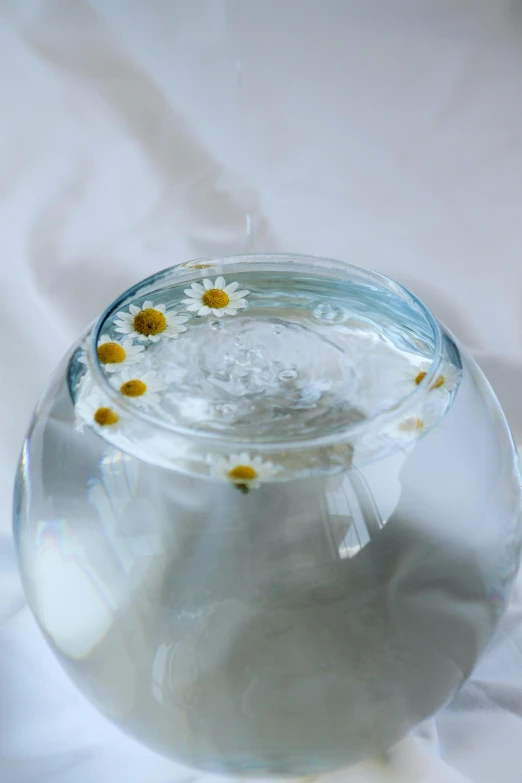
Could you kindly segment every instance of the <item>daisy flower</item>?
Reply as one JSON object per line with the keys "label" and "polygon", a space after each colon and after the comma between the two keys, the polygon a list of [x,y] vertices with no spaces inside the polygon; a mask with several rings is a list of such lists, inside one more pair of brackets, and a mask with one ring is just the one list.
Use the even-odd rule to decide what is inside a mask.
{"label": "daisy flower", "polygon": [[404,434],[405,437],[412,436],[420,436],[426,429],[426,420],[421,416],[412,415],[401,420],[397,426],[398,432]]}
{"label": "daisy flower", "polygon": [[164,391],[165,387],[163,381],[152,371],[140,373],[130,368],[118,375],[111,378],[111,384],[125,397],[133,400],[140,406],[147,407],[153,405],[157,405],[160,401],[160,394]]}
{"label": "daisy flower", "polygon": [[117,313],[117,317],[114,322],[117,332],[121,333],[132,339],[136,339],[141,342],[151,341],[156,343],[162,337],[178,338],[179,334],[186,331],[186,327],[181,325],[188,321],[188,316],[176,316],[171,313],[166,313],[164,304],[154,306],[151,301],[145,301],[141,308],[131,303],[128,313],[122,311]]}
{"label": "daisy flower", "polygon": [[227,457],[208,457],[211,467],[211,475],[218,478],[223,478],[231,482],[243,491],[247,491],[251,488],[259,486],[262,481],[272,478],[281,468],[268,461],[263,461],[260,456],[251,457],[247,452],[236,454],[232,454]]}
{"label": "daisy flower", "polygon": [[205,316],[211,313],[218,317],[224,315],[235,315],[238,309],[246,307],[246,302],[244,298],[251,292],[247,290],[237,291],[240,283],[234,282],[227,285],[224,277],[218,276],[213,284],[210,279],[204,279],[203,284],[197,283],[192,283],[191,288],[184,291],[189,298],[182,300],[183,304],[187,305],[187,311],[196,312],[198,316]]}
{"label": "daisy flower", "polygon": [[115,372],[123,370],[123,368],[136,363],[141,357],[138,355],[145,350],[143,345],[135,345],[132,339],[128,338],[122,341],[111,340],[106,334],[99,339],[97,350],[98,360],[104,367],[107,372]]}
{"label": "daisy flower", "polygon": [[448,406],[444,399],[435,395],[430,402],[424,405],[422,409],[405,416],[399,422],[394,424],[387,432],[388,437],[398,445],[404,445],[412,442],[425,435],[438,425],[446,412]]}
{"label": "daisy flower", "polygon": [[75,412],[77,419],[77,428],[81,430],[86,423],[96,430],[117,431],[121,425],[121,419],[119,414],[111,405],[111,403],[103,399],[100,393],[94,391],[80,397],[75,407]]}
{"label": "daisy flower", "polygon": [[405,393],[409,393],[419,386],[426,376],[431,367],[431,362],[427,361],[423,361],[418,364],[409,364],[401,373],[400,381],[399,382]]}
{"label": "daisy flower", "polygon": [[435,379],[431,387],[431,390],[436,390],[453,391],[457,386],[460,381],[461,373],[454,365],[450,364],[444,365],[440,374]]}
{"label": "daisy flower", "polygon": [[[401,380],[401,385],[406,393],[413,391],[424,379],[428,373],[431,367],[431,362],[424,361],[417,365],[410,365],[403,374]],[[443,389],[447,391],[452,391],[457,385],[460,378],[460,372],[452,364],[447,364],[443,366],[442,371],[433,381],[430,386],[430,391]]]}

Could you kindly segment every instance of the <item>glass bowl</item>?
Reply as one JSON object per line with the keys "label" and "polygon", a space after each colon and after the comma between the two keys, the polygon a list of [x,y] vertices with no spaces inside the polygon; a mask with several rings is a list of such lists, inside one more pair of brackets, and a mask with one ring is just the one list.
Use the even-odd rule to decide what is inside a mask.
{"label": "glass bowl", "polygon": [[285,255],[246,255],[180,264],[156,275],[124,293],[71,349],[53,375],[39,403],[22,450],[15,493],[14,528],[28,602],[49,644],[80,689],[110,720],[157,751],[205,771],[244,774],[309,775],[347,765],[384,750],[445,703],[469,675],[504,610],[520,559],[520,473],[512,439],[496,398],[475,362],[414,295],[382,275],[336,261]]}

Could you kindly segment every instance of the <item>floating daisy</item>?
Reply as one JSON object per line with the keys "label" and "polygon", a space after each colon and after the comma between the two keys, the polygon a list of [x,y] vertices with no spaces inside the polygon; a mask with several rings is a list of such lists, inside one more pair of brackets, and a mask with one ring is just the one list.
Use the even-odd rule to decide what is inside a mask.
{"label": "floating daisy", "polygon": [[409,365],[405,371],[402,380],[405,387],[410,391],[411,391],[421,384],[431,368],[431,363],[428,361],[423,361],[417,365]]}
{"label": "floating daisy", "polygon": [[78,428],[81,430],[86,423],[95,429],[109,431],[118,430],[121,424],[121,419],[119,414],[114,408],[111,403],[102,397],[102,395],[95,391],[85,395],[79,399],[75,407]]}
{"label": "floating daisy", "polygon": [[227,457],[209,457],[209,461],[211,465],[211,474],[216,477],[226,479],[230,481],[242,491],[247,492],[250,488],[257,487],[264,481],[273,477],[281,468],[268,461],[263,461],[261,457],[257,456],[251,457],[247,452],[236,454],[232,454]]}
{"label": "floating daisy", "polygon": [[141,358],[139,354],[144,351],[144,346],[134,344],[132,339],[128,338],[122,341],[111,340],[107,335],[103,335],[98,342],[97,353],[98,359],[107,372],[113,372],[122,371],[124,367],[134,364]]}
{"label": "floating daisy", "polygon": [[229,315],[235,315],[238,309],[246,307],[245,297],[251,292],[247,290],[237,291],[240,283],[234,282],[227,285],[224,277],[218,276],[213,284],[210,279],[204,279],[202,284],[193,282],[190,289],[186,289],[185,292],[189,298],[182,300],[183,304],[187,305],[187,311],[196,312],[198,316],[204,316],[212,313],[216,316]]}
{"label": "floating daisy", "polygon": [[111,377],[111,384],[125,397],[134,401],[140,406],[147,407],[153,405],[157,405],[160,401],[160,394],[164,391],[165,387],[163,382],[153,370],[141,374],[130,368],[117,376]]}
{"label": "floating daisy", "polygon": [[459,370],[454,365],[446,364],[442,369],[442,371],[435,379],[431,386],[431,390],[436,390],[453,391],[457,386],[460,380],[461,374]]}
{"label": "floating daisy", "polygon": [[154,342],[159,341],[161,337],[178,338],[180,333],[186,331],[186,327],[181,325],[188,321],[188,316],[178,316],[165,312],[165,304],[154,306],[151,301],[145,301],[141,308],[135,305],[130,305],[128,313],[122,311],[117,313],[117,317],[114,322],[116,331],[141,342],[149,341]]}

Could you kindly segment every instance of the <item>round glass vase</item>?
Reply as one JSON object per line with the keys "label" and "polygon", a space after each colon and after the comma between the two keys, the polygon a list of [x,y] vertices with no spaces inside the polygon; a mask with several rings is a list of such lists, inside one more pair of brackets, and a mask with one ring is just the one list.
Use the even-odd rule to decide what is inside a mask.
{"label": "round glass vase", "polygon": [[53,375],[37,407],[22,450],[15,492],[14,529],[28,602],[50,646],[79,688],[110,720],[157,751],[200,769],[223,773],[309,775],[337,768],[383,751],[444,704],[469,675],[506,605],[520,556],[520,478],[514,445],[497,399],[474,361],[413,294],[381,275],[337,261],[285,255],[246,255],[180,264],[142,282],[122,295],[72,348]]}

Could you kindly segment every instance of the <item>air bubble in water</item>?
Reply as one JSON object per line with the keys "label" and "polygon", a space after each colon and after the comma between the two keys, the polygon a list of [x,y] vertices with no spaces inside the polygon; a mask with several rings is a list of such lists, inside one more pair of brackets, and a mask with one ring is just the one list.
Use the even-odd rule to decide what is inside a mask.
{"label": "air bubble in water", "polygon": [[233,366],[235,362],[234,356],[233,355],[229,353],[225,353],[223,357],[223,363],[225,367],[229,368]]}
{"label": "air bubble in water", "polygon": [[213,370],[215,371],[209,377],[221,381],[227,381],[231,378],[230,374],[226,368],[220,368]]}
{"label": "air bubble in water", "polygon": [[280,324],[278,324],[273,327],[273,333],[277,335],[283,333],[284,329],[284,327]]}
{"label": "air bubble in water", "polygon": [[296,369],[288,368],[290,369],[283,370],[278,374],[278,378],[282,381],[290,381],[295,379],[298,377],[298,373]]}
{"label": "air bubble in water", "polygon": [[347,311],[339,305],[327,303],[320,303],[313,308],[313,315],[320,320],[330,323],[339,323],[346,319],[347,315]]}
{"label": "air bubble in water", "polygon": [[239,335],[235,337],[234,342],[235,346],[240,347],[242,347],[244,344],[244,338],[240,335]]}
{"label": "air bubble in water", "polygon": [[254,363],[257,359],[261,359],[261,361],[264,357],[263,353],[262,346],[254,346],[256,347],[249,349],[248,353],[250,360]]}
{"label": "air bubble in water", "polygon": [[210,320],[209,322],[209,326],[211,329],[216,331],[222,329],[225,323],[221,320]]}
{"label": "air bubble in water", "polygon": [[214,408],[216,414],[220,416],[230,416],[234,411],[234,407],[226,403],[217,403]]}
{"label": "air bubble in water", "polygon": [[244,367],[250,364],[251,357],[250,356],[250,351],[240,351],[236,354],[235,361],[239,366]]}

